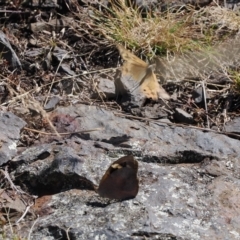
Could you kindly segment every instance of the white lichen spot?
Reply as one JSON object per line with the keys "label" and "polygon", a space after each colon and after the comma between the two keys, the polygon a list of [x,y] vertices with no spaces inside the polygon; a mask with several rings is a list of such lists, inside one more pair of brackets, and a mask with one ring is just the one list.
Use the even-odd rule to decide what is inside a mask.
{"label": "white lichen spot", "polygon": [[187,202],[188,204],[192,204],[195,203],[194,199],[192,198],[188,198]]}
{"label": "white lichen spot", "polygon": [[235,231],[231,231],[229,232],[237,238],[235,239],[239,239],[240,235],[238,232]]}
{"label": "white lichen spot", "polygon": [[137,150],[141,150],[141,145],[140,141],[132,141],[134,142],[130,142],[130,146],[131,145],[133,149]]}
{"label": "white lichen spot", "polygon": [[7,147],[11,150],[16,150],[17,144],[15,142],[11,142],[13,143],[11,144]]}
{"label": "white lichen spot", "polygon": [[195,226],[199,226],[201,224],[202,220],[200,219],[195,219],[193,222],[193,223]]}
{"label": "white lichen spot", "polygon": [[107,238],[105,234],[101,234],[103,235],[99,235],[95,236],[95,240],[106,240]]}
{"label": "white lichen spot", "polygon": [[173,195],[172,193],[172,198],[178,199],[179,197],[179,195],[174,193]]}
{"label": "white lichen spot", "polygon": [[227,161],[226,163],[226,167],[229,169],[233,168],[233,163],[231,161]]}
{"label": "white lichen spot", "polygon": [[167,212],[163,212],[161,211],[160,210],[159,215],[163,217],[164,216],[168,217],[169,214]]}
{"label": "white lichen spot", "polygon": [[184,227],[180,224],[176,222],[174,224],[173,222],[173,226],[174,226],[180,229]]}
{"label": "white lichen spot", "polygon": [[168,192],[172,192],[175,191],[176,187],[174,186],[175,187],[170,187]]}

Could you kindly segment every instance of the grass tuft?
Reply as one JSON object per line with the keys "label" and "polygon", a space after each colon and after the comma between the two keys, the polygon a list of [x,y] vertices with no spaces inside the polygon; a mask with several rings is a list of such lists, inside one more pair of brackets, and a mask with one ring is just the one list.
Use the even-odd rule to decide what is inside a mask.
{"label": "grass tuft", "polygon": [[144,16],[140,10],[127,5],[125,0],[119,0],[117,5],[113,1],[110,8],[105,7],[100,10],[94,10],[94,19],[97,20],[97,28],[109,41],[116,43],[120,43],[131,49],[137,50],[141,49],[141,53],[149,58],[159,55],[169,53],[181,53],[190,50],[196,50],[211,46],[224,40],[228,36],[234,32],[238,31],[240,27],[240,16],[236,13],[220,7],[209,7],[198,10],[191,8],[175,12],[153,13],[149,11]]}

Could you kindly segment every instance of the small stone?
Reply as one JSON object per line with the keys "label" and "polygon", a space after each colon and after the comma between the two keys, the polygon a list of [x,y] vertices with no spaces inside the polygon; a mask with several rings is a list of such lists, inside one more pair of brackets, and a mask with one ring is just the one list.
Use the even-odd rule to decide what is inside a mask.
{"label": "small stone", "polygon": [[185,111],[179,108],[176,108],[175,110],[174,117],[177,122],[186,123],[191,124],[189,123],[193,123],[193,116],[189,114]]}
{"label": "small stone", "polygon": [[100,93],[102,97],[106,99],[108,99],[115,98],[116,94],[115,93],[115,86],[114,82],[110,80],[105,78],[101,78],[100,80],[99,78],[99,83],[97,89],[98,87],[98,91],[94,92],[92,96],[94,98],[98,98],[99,96]]}

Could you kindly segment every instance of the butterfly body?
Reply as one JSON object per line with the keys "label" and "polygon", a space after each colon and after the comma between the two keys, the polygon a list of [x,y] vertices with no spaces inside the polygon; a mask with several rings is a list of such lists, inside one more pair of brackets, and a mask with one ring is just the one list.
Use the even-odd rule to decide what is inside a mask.
{"label": "butterfly body", "polygon": [[170,97],[169,96],[164,89],[160,86],[154,73],[154,66],[156,65],[150,65],[145,62],[130,52],[120,45],[117,45],[118,49],[124,61],[122,68],[122,75],[128,75],[134,80],[138,82],[141,90],[146,97],[151,99],[156,100],[160,97],[159,96],[165,99],[169,99]]}
{"label": "butterfly body", "polygon": [[137,195],[138,191],[138,186],[139,182],[137,176],[138,166],[138,162],[132,157],[134,156],[126,156],[119,159],[112,164],[111,165],[108,169],[104,175],[101,180],[98,188],[97,191],[101,197],[104,197],[112,199],[128,199],[133,198]]}

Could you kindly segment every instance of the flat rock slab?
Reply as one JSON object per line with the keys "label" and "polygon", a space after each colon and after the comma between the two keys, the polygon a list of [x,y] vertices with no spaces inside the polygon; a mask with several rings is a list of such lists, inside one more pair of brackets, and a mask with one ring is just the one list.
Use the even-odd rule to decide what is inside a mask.
{"label": "flat rock slab", "polygon": [[231,121],[226,124],[225,129],[226,131],[235,133],[239,134],[240,132],[240,117],[237,117],[235,118]]}
{"label": "flat rock slab", "polygon": [[[15,183],[32,190],[39,196],[34,207],[35,212],[40,216],[34,226],[31,238],[36,240],[65,238],[76,239],[239,239],[240,235],[240,176],[239,141],[223,135],[186,128],[169,126],[163,123],[148,123],[121,118],[106,110],[92,106],[79,105],[74,107],[58,108],[54,114],[71,119],[72,126],[66,126],[70,129],[81,130],[102,127],[106,130],[73,135],[67,139],[26,149],[23,153],[14,158],[12,164],[16,164],[16,170],[11,174],[15,179]],[[101,198],[93,189],[93,185],[97,185],[111,163],[121,157],[132,153],[139,162],[139,169],[138,173],[140,182],[139,192],[135,199],[120,202]],[[21,234],[27,237],[29,233],[21,230]],[[29,221],[29,228],[34,223]]]}
{"label": "flat rock slab", "polygon": [[228,137],[228,136],[218,134],[211,132],[204,132],[200,130],[193,129],[186,127],[169,126],[165,123],[161,122],[152,122],[134,121],[131,119],[127,119],[114,114],[113,112],[94,106],[79,105],[77,106],[70,106],[67,108],[63,108],[59,107],[54,114],[70,116],[75,119],[75,131],[97,128],[104,128],[104,130],[92,132],[86,134],[82,134],[82,137],[86,139],[109,143],[117,147],[124,147],[130,150],[140,150],[141,155],[145,161],[156,162],[169,162],[173,163],[186,162],[199,162],[205,157],[212,157],[221,159],[234,158],[240,156],[239,141]]}
{"label": "flat rock slab", "polygon": [[[171,165],[144,163],[138,157],[139,163],[140,190],[136,198],[131,200],[120,202],[108,201],[99,197],[94,191],[77,189],[73,189],[52,195],[44,196],[36,200],[37,206],[37,212],[40,216],[32,234],[32,240],[64,238],[67,229],[69,236],[73,239],[143,239],[147,236],[151,239],[224,239],[239,239],[240,235],[240,206],[239,199],[240,177],[239,160],[231,163],[223,161],[208,160],[195,164],[179,164]],[[82,162],[82,169],[79,169],[80,164],[73,164],[65,162],[59,165],[59,169],[65,169],[65,175],[72,176],[72,180],[77,171],[81,172],[86,171],[86,165],[90,176],[94,170],[94,165],[98,173],[106,160],[101,153],[99,158],[90,159],[86,156]],[[59,182],[64,175],[59,175],[55,177]],[[40,170],[39,179],[43,177]],[[34,164],[39,171],[36,161]],[[102,174],[107,168],[103,167]],[[66,172],[72,168],[72,172]]]}

